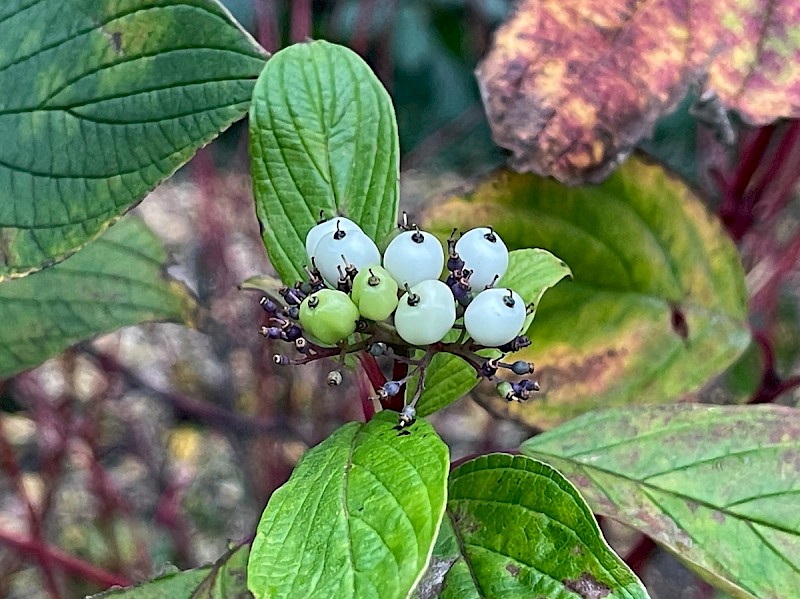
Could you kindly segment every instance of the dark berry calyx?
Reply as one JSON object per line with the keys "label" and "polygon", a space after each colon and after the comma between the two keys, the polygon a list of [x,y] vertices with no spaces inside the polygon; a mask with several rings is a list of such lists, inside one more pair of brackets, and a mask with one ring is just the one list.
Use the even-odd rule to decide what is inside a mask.
{"label": "dark berry calyx", "polygon": [[398,425],[400,429],[408,427],[416,421],[416,409],[411,405],[406,405],[402,410],[399,419],[399,423]]}
{"label": "dark berry calyx", "polygon": [[404,285],[407,295],[407,304],[410,306],[415,306],[419,304],[421,300],[420,296],[417,294],[412,292],[408,284]]}
{"label": "dark berry calyx", "polygon": [[367,282],[369,286],[374,287],[380,285],[381,281],[379,277],[375,275],[372,269],[370,268],[369,270],[370,276]]}
{"label": "dark berry calyx", "polygon": [[339,221],[337,219],[336,226],[336,230],[333,235],[334,239],[339,240],[341,240],[345,238],[347,234],[346,231],[341,229]]}
{"label": "dark berry calyx", "polygon": [[509,288],[508,293],[508,294],[503,297],[503,301],[504,305],[510,308],[513,308],[515,304],[515,300],[512,293],[510,289]]}
{"label": "dark berry calyx", "polygon": [[328,386],[339,386],[342,382],[343,377],[340,371],[335,370],[328,373],[326,380]]}

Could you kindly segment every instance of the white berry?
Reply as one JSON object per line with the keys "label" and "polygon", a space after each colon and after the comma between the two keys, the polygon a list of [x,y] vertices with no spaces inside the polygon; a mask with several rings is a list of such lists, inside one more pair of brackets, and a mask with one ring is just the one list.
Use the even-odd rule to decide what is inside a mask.
{"label": "white berry", "polygon": [[343,274],[347,265],[353,265],[358,271],[373,266],[380,266],[381,257],[376,245],[367,235],[360,231],[340,231],[323,235],[316,247],[314,254],[314,263],[324,278],[330,285],[335,286],[340,277],[339,266]]}
{"label": "white berry", "polygon": [[478,293],[467,307],[464,316],[464,325],[469,335],[479,344],[490,347],[498,347],[513,340],[521,332],[526,316],[526,307],[522,298],[515,292],[509,289],[499,288],[491,288]]}
{"label": "white berry", "polygon": [[384,254],[383,265],[401,287],[407,284],[412,287],[423,281],[436,279],[440,277],[444,264],[444,253],[440,242],[432,234],[416,230],[418,231],[405,231],[394,238],[388,246]]}
{"label": "white berry", "polygon": [[449,332],[456,319],[455,304],[452,293],[447,285],[438,280],[425,280],[410,288],[410,293],[405,293],[400,299],[395,313],[394,322],[397,332],[401,338],[410,344],[423,346],[440,341]]}
{"label": "white berry", "polygon": [[470,230],[460,237],[456,244],[455,249],[465,264],[464,268],[472,271],[469,281],[472,289],[477,293],[493,282],[495,278],[503,277],[508,266],[508,250],[499,235],[486,226]]}
{"label": "white berry", "polygon": [[309,259],[315,255],[316,246],[322,238],[328,233],[333,234],[338,229],[344,231],[362,231],[360,227],[355,222],[343,217],[336,217],[318,224],[311,229],[308,233],[305,240],[306,253]]}

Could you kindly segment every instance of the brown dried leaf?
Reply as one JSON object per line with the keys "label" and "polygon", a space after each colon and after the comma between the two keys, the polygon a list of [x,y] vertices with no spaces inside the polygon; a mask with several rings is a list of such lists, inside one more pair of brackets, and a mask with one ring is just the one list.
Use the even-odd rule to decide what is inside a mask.
{"label": "brown dried leaf", "polygon": [[705,100],[717,96],[724,107],[735,109],[751,124],[764,124],[781,117],[800,117],[800,3],[796,0],[720,0],[521,0],[514,15],[496,33],[493,48],[478,68],[477,75],[496,143],[513,151],[512,166],[521,171],[531,171],[572,184],[601,181],[628,156],[639,139],[648,134],[658,118],[673,109],[694,82],[703,86]]}

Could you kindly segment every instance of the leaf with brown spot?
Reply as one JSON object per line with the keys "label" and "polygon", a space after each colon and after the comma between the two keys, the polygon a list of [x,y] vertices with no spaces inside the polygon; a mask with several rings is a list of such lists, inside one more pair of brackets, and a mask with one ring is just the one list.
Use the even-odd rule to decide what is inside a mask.
{"label": "leaf with brown spot", "polygon": [[528,331],[533,345],[519,353],[519,358],[534,362],[542,390],[535,401],[524,404],[501,402],[493,395],[479,400],[517,420],[545,429],[600,406],[670,402],[696,390],[731,365],[748,345],[746,293],[742,268],[735,248],[718,223],[686,187],[657,168],[632,159],[601,186],[571,188],[541,177],[504,172],[494,175],[465,197],[454,197],[431,209],[427,217],[429,227],[442,232],[492,223],[510,249],[531,246],[546,249],[569,264],[574,277],[549,290],[538,305],[536,318]]}
{"label": "leaf with brown spot", "polygon": [[551,176],[568,183],[603,180],[629,154],[638,141],[650,133],[657,119],[673,110],[693,83],[703,87],[705,99],[716,95],[725,107],[735,109],[751,124],[765,124],[778,118],[800,116],[800,5],[794,0],[762,0],[709,2],[700,0],[521,0],[513,16],[497,31],[491,51],[478,67],[477,76],[496,143],[512,151],[514,168]]}
{"label": "leaf with brown spot", "polygon": [[800,495],[800,410],[777,406],[722,407],[685,405],[619,409],[590,413],[523,443],[522,453],[548,462],[576,484],[595,512],[618,520],[655,539],[708,581],[735,596],[768,599],[793,598],[800,587],[800,516],[797,508]]}
{"label": "leaf with brown spot", "polygon": [[595,579],[590,573],[583,573],[579,578],[563,580],[565,587],[581,596],[584,599],[602,599],[606,597],[610,594],[611,590],[604,584]]}
{"label": "leaf with brown spot", "polygon": [[518,455],[489,454],[462,464],[451,472],[448,492],[447,513],[440,529],[429,568],[417,588],[416,599],[462,599],[504,597],[574,597],[573,593],[585,599],[647,599],[648,595],[638,579],[606,543],[594,517],[577,490],[559,473],[542,462]]}

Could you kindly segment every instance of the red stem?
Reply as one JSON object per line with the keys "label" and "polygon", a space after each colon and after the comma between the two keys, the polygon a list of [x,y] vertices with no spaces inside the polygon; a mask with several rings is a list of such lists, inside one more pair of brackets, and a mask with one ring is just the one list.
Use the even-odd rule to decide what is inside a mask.
{"label": "red stem", "polygon": [[[404,408],[404,399],[407,386],[403,384],[399,392],[394,396],[387,399],[383,404],[383,408],[393,410],[399,412]],[[393,380],[400,380],[406,377],[408,373],[409,367],[408,363],[395,360],[393,366],[392,376]]]}
{"label": "red stem", "polygon": [[374,0],[359,0],[358,5],[356,19],[350,40],[350,45],[351,49],[363,57],[369,48],[370,32],[373,19],[374,7]]}
{"label": "red stem", "polygon": [[[371,354],[364,352],[359,352],[357,355],[362,367],[372,386],[376,390],[382,388],[387,381],[375,359]],[[374,414],[372,406],[371,400],[362,398],[362,404],[364,407],[365,418],[369,421]],[[382,403],[385,410],[387,406]]]}
{"label": "red stem", "polygon": [[759,198],[751,194],[746,195],[746,191],[759,166],[763,161],[764,156],[775,130],[775,125],[761,128],[753,141],[746,146],[741,155],[734,180],[730,185],[722,184],[723,201],[719,209],[719,215],[734,240],[739,241],[749,229],[754,220],[753,207]]}
{"label": "red stem", "polygon": [[375,409],[371,398],[373,394],[373,389],[364,369],[357,371],[357,379],[362,407],[365,419],[368,423],[375,414]]}
{"label": "red stem", "polygon": [[[790,166],[792,183],[797,179],[798,175],[795,170],[790,159],[793,149],[795,149],[800,138],[800,124],[796,121],[791,123],[783,135],[766,169],[757,182],[750,193],[745,192],[745,197],[752,195],[752,206],[764,199],[767,188],[776,181],[782,179],[781,175],[785,173]],[[779,194],[775,194],[774,203],[781,201]]]}
{"label": "red stem", "polygon": [[275,0],[256,0],[255,4],[256,24],[257,37],[260,44],[270,53],[276,52],[281,46],[281,41],[275,4]]}
{"label": "red stem", "polygon": [[774,352],[772,348],[771,342],[764,332],[756,331],[753,335],[754,340],[758,343],[762,351],[764,363],[762,377],[759,387],[751,399],[749,403],[754,404],[769,403],[773,401],[783,394],[795,388],[800,387],[800,376],[790,377],[786,379],[782,379],[776,371]]}
{"label": "red stem", "polygon": [[735,198],[741,198],[744,194],[748,185],[762,161],[767,148],[776,129],[775,124],[760,128],[755,138],[744,150],[741,156],[735,178],[731,186],[731,191]]}
{"label": "red stem", "polygon": [[99,567],[67,554],[58,548],[46,544],[38,540],[21,538],[14,534],[0,529],[0,541],[22,553],[36,557],[39,561],[46,560],[57,566],[65,572],[90,582],[103,589],[113,586],[130,586],[133,582],[120,574],[109,572]]}
{"label": "red stem", "polygon": [[[28,527],[34,543],[44,544],[44,537],[39,514],[36,510],[31,499],[26,490],[22,481],[22,472],[11,444],[6,437],[2,421],[0,421],[0,464],[5,472],[10,476],[18,494],[25,504],[28,512]],[[45,553],[36,554],[49,594],[53,597],[60,598],[61,596],[49,555]]]}
{"label": "red stem", "polygon": [[637,576],[641,577],[642,570],[657,546],[653,540],[646,536],[642,535],[638,541],[625,557],[624,560]]}
{"label": "red stem", "polygon": [[312,7],[311,0],[292,0],[291,7],[291,27],[290,38],[292,43],[297,43],[305,41],[311,36],[312,28]]}

